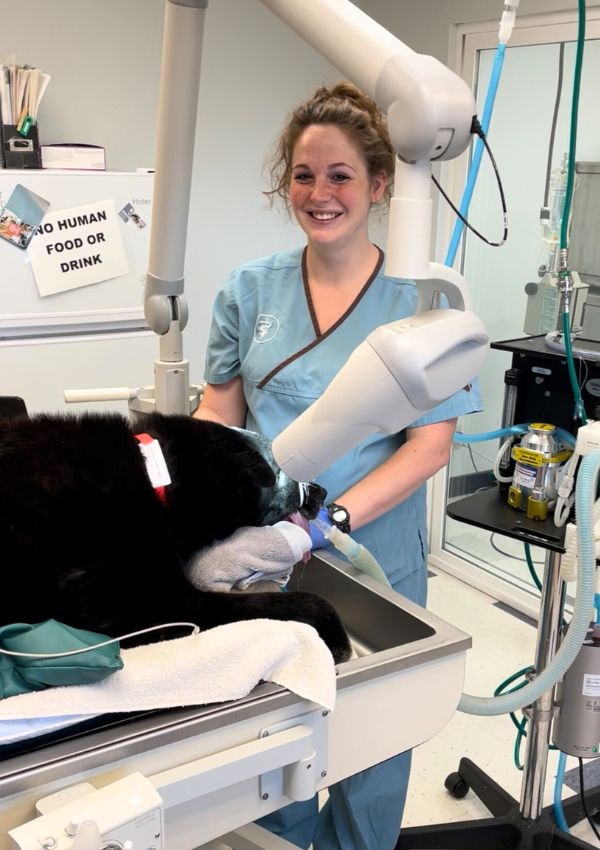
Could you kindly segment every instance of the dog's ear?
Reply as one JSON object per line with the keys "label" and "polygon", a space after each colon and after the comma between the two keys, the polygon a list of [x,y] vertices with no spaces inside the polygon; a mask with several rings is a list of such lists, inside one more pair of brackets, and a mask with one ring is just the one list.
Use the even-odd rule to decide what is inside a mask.
{"label": "dog's ear", "polygon": [[253,449],[245,449],[221,458],[220,468],[209,492],[205,494],[203,521],[211,539],[224,539],[242,526],[261,526],[266,507],[270,503],[272,490],[276,479],[275,474],[267,462]]}
{"label": "dog's ear", "polygon": [[254,449],[250,448],[242,453],[240,460],[240,481],[251,487],[268,488],[273,487],[276,482],[276,476],[274,471],[265,459]]}

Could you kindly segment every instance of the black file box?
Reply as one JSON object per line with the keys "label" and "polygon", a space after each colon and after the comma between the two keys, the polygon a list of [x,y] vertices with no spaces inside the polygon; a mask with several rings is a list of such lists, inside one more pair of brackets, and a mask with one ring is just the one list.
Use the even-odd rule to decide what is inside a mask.
{"label": "black file box", "polygon": [[26,136],[19,134],[15,125],[5,125],[1,126],[2,138],[2,149],[3,167],[8,168],[24,168],[39,169],[41,165],[41,157],[37,124],[32,124]]}

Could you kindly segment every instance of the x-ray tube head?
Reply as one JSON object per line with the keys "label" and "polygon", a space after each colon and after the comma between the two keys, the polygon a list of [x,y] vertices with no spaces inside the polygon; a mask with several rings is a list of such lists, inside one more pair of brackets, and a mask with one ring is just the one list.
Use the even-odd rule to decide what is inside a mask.
{"label": "x-ray tube head", "polygon": [[357,347],[329,385],[323,395],[273,440],[273,454],[277,463],[289,477],[299,481],[313,480],[344,454],[370,435],[377,433],[395,433],[410,425],[424,413],[470,383],[482,366],[488,346],[487,334],[479,318],[470,311],[450,309],[429,311],[377,328]]}

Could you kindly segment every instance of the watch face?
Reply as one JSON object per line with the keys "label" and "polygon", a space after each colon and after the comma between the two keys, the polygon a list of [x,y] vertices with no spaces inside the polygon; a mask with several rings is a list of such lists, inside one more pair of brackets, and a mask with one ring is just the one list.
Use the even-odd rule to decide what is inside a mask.
{"label": "watch face", "polygon": [[331,518],[334,522],[338,524],[346,522],[348,519],[348,513],[345,509],[337,508],[332,510],[331,514]]}
{"label": "watch face", "polygon": [[350,516],[348,511],[344,506],[333,503],[328,506],[328,514],[331,521],[333,523],[343,532],[348,533],[350,532]]}

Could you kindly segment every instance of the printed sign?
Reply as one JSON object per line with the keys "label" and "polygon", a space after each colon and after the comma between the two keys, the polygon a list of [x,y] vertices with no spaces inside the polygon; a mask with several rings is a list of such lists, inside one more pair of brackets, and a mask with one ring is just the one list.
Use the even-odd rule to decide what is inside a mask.
{"label": "printed sign", "polygon": [[114,201],[106,200],[46,214],[28,248],[32,268],[40,295],[45,296],[85,286],[128,274],[129,268],[120,229],[119,220]]}
{"label": "printed sign", "polygon": [[583,682],[582,695],[586,696],[595,697],[600,696],[600,675],[584,673]]}

